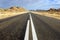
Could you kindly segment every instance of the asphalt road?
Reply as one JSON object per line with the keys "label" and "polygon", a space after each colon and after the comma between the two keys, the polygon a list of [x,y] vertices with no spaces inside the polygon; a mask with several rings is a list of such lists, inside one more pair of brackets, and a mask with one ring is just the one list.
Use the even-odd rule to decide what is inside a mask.
{"label": "asphalt road", "polygon": [[24,40],[25,32],[27,23],[28,17],[29,17],[27,13],[25,14],[23,14],[9,18],[1,20],[0,21],[0,40]]}
{"label": "asphalt road", "polygon": [[[60,40],[60,32],[59,32],[60,30],[58,31],[55,29],[51,27],[55,27],[56,26],[56,28],[58,28],[58,26],[60,27],[60,25],[58,25],[58,21],[60,21],[60,20],[57,20],[57,22],[56,22],[57,24],[56,25],[54,25],[56,20],[52,21],[51,19],[53,18],[50,18],[51,21],[50,22],[52,21],[52,22],[55,22],[52,25],[49,25],[49,23],[46,23],[47,21],[43,21],[42,17],[44,17],[45,18],[45,16],[37,15],[37,14],[32,14],[32,19],[33,19],[33,22],[35,26],[35,30],[36,30],[37,36],[38,37],[38,40]],[[54,26],[53,25],[54,25]],[[57,25],[57,26],[56,26]],[[60,28],[59,29],[60,29]]]}
{"label": "asphalt road", "polygon": [[[44,16],[38,15],[33,13],[26,13],[24,14],[23,14],[9,18],[1,20],[0,21],[0,40],[24,40],[26,29],[28,19],[30,21],[29,30],[29,40],[33,40],[32,35],[31,21],[30,16],[29,14],[31,14],[34,26],[37,36],[38,40],[60,40],[60,24],[59,26],[60,22],[59,23],[60,20],[57,20],[55,19],[52,21],[53,18],[50,18],[51,21],[47,20],[46,22],[46,19],[50,19]],[[48,23],[48,21],[49,21],[49,22]],[[50,23],[51,22],[53,23]]]}

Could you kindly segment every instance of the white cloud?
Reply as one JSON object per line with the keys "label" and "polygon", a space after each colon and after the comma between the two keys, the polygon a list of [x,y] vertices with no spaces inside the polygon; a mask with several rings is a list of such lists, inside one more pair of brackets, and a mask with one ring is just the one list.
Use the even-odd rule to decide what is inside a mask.
{"label": "white cloud", "polygon": [[54,4],[60,4],[60,0],[0,0],[0,7],[3,6],[9,7],[10,6],[22,6],[28,8],[40,8],[38,7],[42,8],[46,8],[52,6],[50,5],[54,6]]}
{"label": "white cloud", "polygon": [[[53,0],[41,0],[37,2],[32,4],[29,4],[27,7],[31,9],[48,9],[52,7],[56,8],[60,7],[59,5],[58,5],[60,2],[56,0],[51,1]],[[58,3],[58,2],[59,2],[59,3]]]}
{"label": "white cloud", "polygon": [[60,0],[55,0],[56,2],[56,4],[60,4]]}

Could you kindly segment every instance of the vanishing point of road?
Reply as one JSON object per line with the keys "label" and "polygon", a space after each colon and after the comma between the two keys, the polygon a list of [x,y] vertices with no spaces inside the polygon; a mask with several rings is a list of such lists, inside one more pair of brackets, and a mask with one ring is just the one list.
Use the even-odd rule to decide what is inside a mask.
{"label": "vanishing point of road", "polygon": [[[10,17],[10,18],[2,19],[2,20],[0,20],[0,40],[60,40],[60,20],[54,19],[54,18],[48,18],[49,17],[41,16],[41,15],[35,14],[31,12],[25,13],[25,14],[21,14],[16,16],[18,16]],[[47,21],[43,21],[48,19],[51,19]],[[49,23],[49,22],[52,22],[52,23]],[[57,23],[56,26],[55,23]],[[50,21],[48,22],[48,21]],[[52,21],[53,20],[53,21]],[[59,27],[59,28],[58,28]]]}

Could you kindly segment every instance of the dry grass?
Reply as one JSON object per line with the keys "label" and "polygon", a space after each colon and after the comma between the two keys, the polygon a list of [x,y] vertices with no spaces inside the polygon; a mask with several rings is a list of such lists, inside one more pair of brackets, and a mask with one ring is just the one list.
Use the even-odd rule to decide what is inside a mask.
{"label": "dry grass", "polygon": [[14,16],[19,15],[27,12],[0,12],[0,19],[2,19]]}
{"label": "dry grass", "polygon": [[4,19],[5,18],[14,16],[22,14],[27,12],[27,10],[21,7],[13,7],[6,9],[0,8],[0,19]]}
{"label": "dry grass", "polygon": [[33,12],[40,15],[41,15],[50,17],[55,18],[60,20],[60,12]]}

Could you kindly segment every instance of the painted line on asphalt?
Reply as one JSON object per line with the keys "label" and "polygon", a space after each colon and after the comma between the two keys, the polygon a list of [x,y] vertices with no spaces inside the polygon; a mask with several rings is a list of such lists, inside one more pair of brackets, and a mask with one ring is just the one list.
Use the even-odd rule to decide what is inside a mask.
{"label": "painted line on asphalt", "polygon": [[32,30],[32,34],[33,40],[38,40],[36,32],[34,26],[31,14],[29,14],[30,16],[31,26]]}
{"label": "painted line on asphalt", "polygon": [[28,20],[27,23],[27,28],[26,29],[25,36],[24,40],[29,40],[29,26],[30,20]]}

